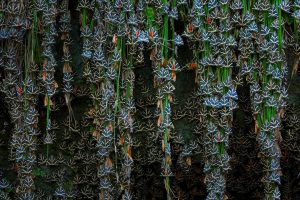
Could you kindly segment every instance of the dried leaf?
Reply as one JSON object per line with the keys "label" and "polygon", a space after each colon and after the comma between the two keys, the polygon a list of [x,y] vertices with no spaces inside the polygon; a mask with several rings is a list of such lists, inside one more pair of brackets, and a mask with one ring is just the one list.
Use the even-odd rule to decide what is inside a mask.
{"label": "dried leaf", "polygon": [[157,122],[157,126],[160,126],[163,120],[163,119],[162,115],[160,115]]}
{"label": "dried leaf", "polygon": [[173,101],[173,99],[171,95],[168,95],[168,100],[171,104]]}
{"label": "dried leaf", "polygon": [[166,163],[170,165],[172,164],[172,160],[170,156],[168,156],[170,155],[166,156]]}
{"label": "dried leaf", "polygon": [[48,59],[46,57],[43,61],[43,65],[42,65],[44,69],[46,67],[48,63]]}
{"label": "dried leaf", "polygon": [[275,131],[275,136],[276,142],[277,140],[280,144],[281,143],[283,139],[282,138],[281,132],[280,132],[279,128],[276,128]]}
{"label": "dried leaf", "polygon": [[71,67],[69,63],[64,63],[63,69],[63,73],[71,73],[72,71]]}
{"label": "dried leaf", "polygon": [[175,81],[176,81],[176,75],[175,71],[172,71],[172,80]]}
{"label": "dried leaf", "polygon": [[255,120],[255,133],[258,134],[259,133],[259,129],[258,122],[259,121]]}
{"label": "dried leaf", "polygon": [[68,53],[69,51],[69,47],[66,42],[65,44],[64,42],[63,49],[64,54]]}
{"label": "dried leaf", "polygon": [[[50,98],[48,101],[48,96],[45,96],[44,101],[44,106],[48,106],[48,102],[49,103],[51,107],[53,104],[52,100]],[[49,101],[50,99],[50,103]]]}
{"label": "dried leaf", "polygon": [[167,59],[165,58],[163,58],[161,64],[162,67],[166,67],[168,63]]}
{"label": "dried leaf", "polygon": [[124,139],[121,135],[119,141],[119,145],[123,145],[124,143]]}
{"label": "dried leaf", "polygon": [[61,40],[65,40],[66,39],[66,35],[64,34],[61,35]]}
{"label": "dried leaf", "polygon": [[53,84],[56,89],[58,88],[58,84],[55,80],[53,83]]}
{"label": "dried leaf", "polygon": [[285,110],[282,108],[280,109],[278,114],[280,118],[283,118],[284,116]]}
{"label": "dried leaf", "polygon": [[100,132],[98,130],[94,130],[96,131],[93,131],[92,136],[98,139],[100,136]]}
{"label": "dried leaf", "polygon": [[107,157],[105,165],[108,167],[112,167],[112,161],[109,157],[108,159]]}
{"label": "dried leaf", "polygon": [[189,155],[186,159],[186,161],[187,165],[191,166],[192,162],[192,160],[190,156]]}
{"label": "dried leaf", "polygon": [[204,178],[204,181],[203,181],[205,185],[207,182],[207,173]]}
{"label": "dried leaf", "polygon": [[263,155],[259,152],[257,155],[258,158],[261,158]]}
{"label": "dried leaf", "polygon": [[42,77],[43,81],[45,81],[47,77],[47,72],[45,71],[42,72]]}
{"label": "dried leaf", "polygon": [[150,60],[153,61],[155,60],[156,50],[154,47],[151,51],[150,56]]}
{"label": "dried leaf", "polygon": [[128,153],[127,154],[130,158],[131,160],[132,158],[132,149],[130,145],[128,148]]}
{"label": "dried leaf", "polygon": [[113,131],[113,127],[112,122],[109,122],[108,129],[112,132]]}
{"label": "dried leaf", "polygon": [[196,63],[190,63],[189,65],[189,69],[192,70],[196,69],[197,65]]}
{"label": "dried leaf", "polygon": [[117,44],[118,40],[118,38],[116,34],[114,34],[113,39],[113,43],[116,44]]}
{"label": "dried leaf", "polygon": [[160,108],[162,105],[162,100],[158,100],[157,103],[157,108]]}
{"label": "dried leaf", "polygon": [[96,112],[95,108],[91,108],[88,112],[88,115],[93,116],[94,116],[95,112]]}
{"label": "dried leaf", "polygon": [[299,65],[299,57],[296,57],[296,58],[293,65],[292,70],[292,76],[293,76],[297,73]]}

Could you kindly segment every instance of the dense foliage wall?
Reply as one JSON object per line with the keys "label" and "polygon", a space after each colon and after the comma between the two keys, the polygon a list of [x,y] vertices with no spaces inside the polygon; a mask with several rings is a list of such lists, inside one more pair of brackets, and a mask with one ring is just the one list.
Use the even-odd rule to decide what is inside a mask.
{"label": "dense foliage wall", "polygon": [[160,1],[154,0],[32,0],[28,1],[0,0],[0,199],[202,199],[300,199],[300,139],[299,135],[300,83],[299,72],[300,44],[299,40],[300,1],[296,0],[164,0]]}

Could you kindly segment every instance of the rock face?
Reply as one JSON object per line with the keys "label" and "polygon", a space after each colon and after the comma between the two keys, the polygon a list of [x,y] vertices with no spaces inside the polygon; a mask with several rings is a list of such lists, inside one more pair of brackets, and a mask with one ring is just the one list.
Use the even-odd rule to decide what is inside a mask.
{"label": "rock face", "polygon": [[[6,99],[7,95],[0,91],[0,199],[17,199],[19,191],[18,185],[22,184],[19,178],[20,174],[28,184],[34,181],[34,186],[32,190],[39,199],[67,197],[71,199],[104,198],[107,188],[114,188],[110,192],[117,198],[130,199],[131,194],[137,199],[168,199],[170,190],[180,199],[205,199],[214,184],[209,182],[210,176],[216,176],[218,180],[225,178],[227,184],[219,187],[225,190],[224,199],[263,199],[265,193],[263,184],[265,163],[260,162],[262,155],[258,142],[257,125],[253,119],[252,104],[250,97],[250,84],[243,80],[244,84],[236,88],[238,108],[233,111],[228,123],[233,130],[229,136],[227,153],[231,158],[221,157],[231,168],[223,175],[218,174],[218,170],[212,169],[213,173],[208,173],[210,169],[207,154],[207,138],[219,142],[222,138],[207,134],[208,125],[204,121],[211,117],[202,113],[210,109],[204,108],[196,93],[199,87],[199,79],[196,83],[197,71],[192,67],[188,67],[176,73],[176,80],[173,84],[175,88],[174,95],[167,98],[166,105],[170,104],[171,114],[171,122],[174,127],[168,135],[168,139],[164,138],[166,130],[161,132],[157,127],[160,115],[158,96],[152,63],[149,57],[150,53],[146,49],[144,63],[134,66],[133,98],[135,102],[135,112],[132,117],[133,123],[133,132],[128,134],[130,125],[124,129],[110,130],[111,127],[126,124],[120,116],[126,116],[127,112],[115,111],[117,104],[112,103],[112,109],[103,116],[94,109],[99,106],[93,99],[89,93],[96,88],[90,87],[84,79],[84,71],[85,61],[82,57],[83,41],[81,35],[83,31],[80,22],[80,12],[76,10],[78,5],[78,1],[69,1],[70,21],[70,37],[72,41],[69,47],[72,60],[71,65],[74,75],[74,94],[70,100],[70,105],[74,115],[74,121],[70,121],[70,110],[69,105],[65,103],[65,94],[61,91],[52,99],[56,106],[51,111],[51,124],[53,128],[52,135],[46,134],[49,123],[47,119],[48,112],[45,106],[44,95],[37,95],[36,106],[39,116],[39,121],[36,125],[41,132],[35,136],[36,147],[34,151],[37,158],[29,172],[20,172],[22,167],[15,163],[11,148],[15,135],[13,122]],[[280,190],[283,199],[300,199],[300,153],[299,149],[300,139],[300,73],[288,78],[288,106],[282,121],[281,133],[282,139],[280,144],[281,154],[280,167],[278,171],[282,172]],[[52,50],[58,64],[55,68],[55,77],[59,86],[63,85],[64,62],[62,60],[64,52],[64,45],[62,40],[56,40]],[[193,57],[188,40],[184,39],[184,45],[179,47],[177,60],[180,66],[187,66]],[[292,50],[287,50],[288,66],[291,70],[294,58]],[[185,24],[179,20],[174,22],[179,34],[183,33]],[[117,153],[113,150],[107,153],[103,145],[111,146],[115,142]],[[166,178],[167,168],[165,163],[169,164],[172,168],[170,179]],[[5,73],[5,68],[0,68],[0,85]],[[106,119],[118,112],[117,121]],[[234,65],[232,74],[239,70]],[[107,143],[109,137],[105,134],[110,134],[112,140]],[[97,114],[102,120],[96,121]],[[171,184],[167,185],[167,180],[171,180]],[[211,23],[208,17],[207,24]],[[170,157],[167,150],[171,152]],[[112,82],[112,87],[116,87]]]}
{"label": "rock face", "polygon": [[289,82],[289,102],[292,104],[294,104],[298,106],[300,105],[300,78],[299,73],[298,75],[294,75],[296,76],[292,78],[291,79]]}

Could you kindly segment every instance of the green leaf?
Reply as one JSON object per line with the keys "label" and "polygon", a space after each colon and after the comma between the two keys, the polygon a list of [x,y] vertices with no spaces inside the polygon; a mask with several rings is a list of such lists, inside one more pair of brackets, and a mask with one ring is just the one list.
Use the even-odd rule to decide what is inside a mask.
{"label": "green leaf", "polygon": [[40,168],[35,168],[34,170],[33,168],[32,174],[37,177],[45,177],[46,175],[46,173],[44,169]]}
{"label": "green leaf", "polygon": [[154,20],[154,9],[151,7],[147,7],[145,10],[145,14],[147,18],[148,23],[152,23]]}

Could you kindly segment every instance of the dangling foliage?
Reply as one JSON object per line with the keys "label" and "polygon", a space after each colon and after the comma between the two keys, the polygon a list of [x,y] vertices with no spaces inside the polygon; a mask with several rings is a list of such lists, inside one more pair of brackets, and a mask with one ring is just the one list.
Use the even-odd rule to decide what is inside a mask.
{"label": "dangling foliage", "polygon": [[[124,199],[205,199],[209,200],[238,199],[297,199],[293,193],[289,160],[293,155],[300,165],[298,142],[299,120],[296,110],[288,108],[288,97],[289,81],[298,74],[300,61],[300,0],[101,0],[0,0],[0,107],[4,114],[0,113],[0,146],[4,147],[0,152],[0,199]],[[241,198],[238,193],[248,194]],[[239,172],[238,166],[243,166]]]}

